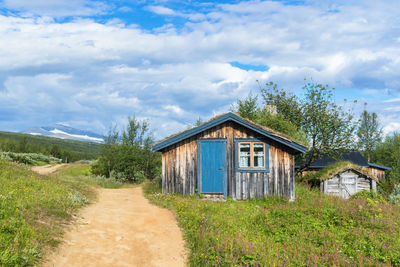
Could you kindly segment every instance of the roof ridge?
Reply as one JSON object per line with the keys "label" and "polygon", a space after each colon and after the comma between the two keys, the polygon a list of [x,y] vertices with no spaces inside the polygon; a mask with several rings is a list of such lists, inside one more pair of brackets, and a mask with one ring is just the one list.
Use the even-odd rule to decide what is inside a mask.
{"label": "roof ridge", "polygon": [[319,179],[322,181],[329,179],[333,176],[334,176],[347,170],[354,170],[376,181],[379,181],[378,177],[377,177],[366,167],[362,167],[354,164],[348,161],[341,161],[324,168],[317,172],[317,175],[320,175]]}
{"label": "roof ridge", "polygon": [[[152,144],[153,150],[157,151],[189,137],[196,134],[220,124],[225,122],[231,120],[261,134],[278,142],[285,144],[290,147],[294,149],[303,153],[307,150],[307,146],[296,140],[284,134],[254,122],[248,119],[242,117],[236,113],[232,112],[227,112],[215,116],[198,126],[191,128],[185,130],[169,136],[161,140],[156,142]],[[171,140],[170,143],[166,141]]]}

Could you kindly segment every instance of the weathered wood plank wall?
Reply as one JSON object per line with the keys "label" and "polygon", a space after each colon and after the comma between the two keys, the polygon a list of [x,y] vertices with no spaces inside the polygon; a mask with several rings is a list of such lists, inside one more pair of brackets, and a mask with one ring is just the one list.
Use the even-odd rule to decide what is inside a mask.
{"label": "weathered wood plank wall", "polygon": [[235,173],[235,138],[261,138],[258,134],[248,129],[233,122],[226,122],[171,146],[163,150],[162,165],[162,169],[163,179],[162,183],[163,193],[169,193],[194,194],[198,183],[198,164],[197,139],[202,138],[227,138],[227,153],[226,157],[227,167],[227,196],[237,199],[262,198],[267,195],[274,196],[283,196],[294,200],[294,155],[282,145],[272,140],[268,140],[269,148],[269,173],[262,172],[258,173],[239,172]]}
{"label": "weathered wood plank wall", "polygon": [[[348,198],[349,197],[349,193],[352,194],[362,191],[371,190],[375,191],[376,189],[374,185],[373,180],[353,171],[345,171],[347,172],[340,173],[329,179],[328,179],[321,183],[321,191],[327,194]],[[353,179],[349,180],[350,177],[353,177]],[[346,184],[344,181],[346,178]]]}
{"label": "weathered wood plank wall", "polygon": [[369,167],[369,169],[373,175],[377,177],[380,180],[385,178],[385,171],[383,170],[372,167]]}

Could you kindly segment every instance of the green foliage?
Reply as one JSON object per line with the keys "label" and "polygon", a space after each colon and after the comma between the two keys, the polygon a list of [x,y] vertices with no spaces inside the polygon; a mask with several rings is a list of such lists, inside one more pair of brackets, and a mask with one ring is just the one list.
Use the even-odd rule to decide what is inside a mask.
{"label": "green foliage", "polygon": [[337,151],[349,149],[353,147],[354,133],[356,126],[351,110],[346,110],[342,107],[337,105],[334,100],[333,95],[334,90],[324,85],[312,82],[308,82],[303,86],[304,98],[299,98],[283,89],[279,89],[277,85],[273,83],[268,83],[266,89],[262,89],[261,93],[264,99],[266,104],[275,106],[278,113],[304,133],[310,147],[310,151],[309,156],[301,170],[306,168],[322,155],[335,156]]}
{"label": "green foliage", "polygon": [[303,131],[298,129],[296,126],[284,118],[282,114],[278,114],[274,115],[264,110],[259,114],[261,114],[259,118],[255,121],[259,124],[270,128],[281,133],[285,134],[289,136],[294,140],[302,144],[307,145],[308,141]]}
{"label": "green foliage", "polygon": [[123,182],[131,182],[140,183],[146,178],[152,180],[160,176],[161,170],[161,157],[160,153],[152,152],[151,149],[152,137],[149,131],[149,124],[145,121],[140,121],[133,117],[128,117],[128,125],[126,129],[122,134],[122,141],[118,142],[120,136],[115,126],[111,127],[102,150],[98,161],[92,164],[92,173],[96,175],[108,177],[112,176]]}
{"label": "green foliage", "polygon": [[378,117],[376,113],[369,113],[368,111],[364,110],[362,114],[360,119],[360,123],[357,130],[358,143],[358,147],[366,153],[368,162],[370,161],[371,152],[373,151],[380,142],[382,137],[382,131],[379,127]]}
{"label": "green foliage", "polygon": [[351,197],[350,195],[350,199],[366,199],[368,202],[375,201],[376,203],[385,204],[386,202],[382,195],[378,194],[373,191],[361,191],[354,194]]}
{"label": "green foliage", "polygon": [[60,177],[70,177],[74,178],[90,176],[91,174],[90,168],[91,170],[90,164],[84,163],[74,163],[72,164],[64,165],[56,170],[55,175],[57,175]]}
{"label": "green foliage", "polygon": [[2,158],[6,160],[18,163],[30,165],[41,165],[42,163],[59,162],[59,159],[54,157],[36,153],[24,153],[4,152],[0,152],[0,158]]}
{"label": "green foliage", "polygon": [[373,198],[359,198],[347,200],[323,194],[298,184],[296,186],[296,201],[292,204],[283,199],[269,198],[261,200],[215,202],[202,200],[194,196],[181,196],[170,194],[160,194],[160,188],[154,183],[145,183],[144,192],[151,202],[174,210],[190,251],[188,262],[190,266],[330,266],[361,266],[400,265],[400,235],[399,231],[400,209],[387,203],[381,203]]}
{"label": "green foliage", "polygon": [[71,214],[87,203],[92,196],[92,192],[86,184],[75,180],[67,180],[60,178],[42,176],[32,172],[27,167],[0,159],[0,266],[34,266],[38,264],[44,250],[54,246],[58,243],[62,230],[62,224],[65,224],[67,220],[71,219]]}
{"label": "green foliage", "polygon": [[250,96],[246,99],[237,101],[237,105],[235,111],[240,115],[262,125],[292,137],[296,141],[307,145],[311,148],[307,158],[298,159],[303,165],[301,170],[305,169],[322,155],[337,157],[337,152],[349,149],[354,148],[354,134],[356,126],[351,110],[345,110],[343,107],[336,104],[333,97],[333,89],[318,83],[310,82],[306,83],[303,87],[304,97],[300,98],[293,94],[283,89],[279,89],[276,84],[271,82],[266,84],[266,88],[260,89],[264,107],[260,108],[258,102],[258,96]]}
{"label": "green foliage", "polygon": [[388,135],[382,143],[378,144],[375,150],[371,154],[371,161],[375,163],[384,165],[392,168],[392,171],[386,171],[386,184],[387,182],[386,188],[388,195],[393,189],[394,184],[400,183],[400,133],[395,133],[392,135]]}
{"label": "green foliage", "polygon": [[94,183],[101,187],[106,188],[114,189],[122,187],[123,183],[119,178],[112,176],[108,177],[108,178],[104,176],[95,176],[89,178],[92,179]]}
{"label": "green foliage", "polygon": [[59,168],[52,176],[59,178],[68,179],[76,181],[81,181],[92,186],[99,186],[105,188],[111,188],[113,189],[122,187],[124,184],[121,179],[116,177],[116,173],[112,172],[110,177],[101,176],[97,175],[93,175],[91,172],[91,168],[90,164],[84,163],[73,163],[71,164],[65,165]]}
{"label": "green foliage", "polygon": [[400,206],[400,184],[398,184],[394,186],[394,190],[393,191],[389,196],[389,201],[392,203]]}
{"label": "green foliage", "polygon": [[204,122],[202,118],[200,117],[199,116],[194,125],[196,127],[202,125]]}
{"label": "green foliage", "polygon": [[[237,109],[235,110],[241,117],[246,118],[252,121],[257,122],[260,118],[261,109],[259,108],[258,103],[258,98],[257,96],[253,97],[254,96],[250,95],[248,97],[242,100],[238,98],[236,105],[237,105]],[[271,125],[270,127],[274,129]]]}
{"label": "green foliage", "polygon": [[0,132],[0,151],[20,153],[34,153],[57,157],[63,160],[63,162],[72,162],[84,159],[96,159],[98,156],[101,148],[101,144],[96,143],[47,137],[43,136],[37,136],[25,134],[8,132]]}
{"label": "green foliage", "polygon": [[296,125],[290,122],[280,113],[276,114],[272,113],[266,109],[262,109],[258,107],[257,101],[257,97],[252,97],[251,94],[248,98],[241,100],[239,99],[236,104],[236,107],[233,108],[233,111],[237,112],[241,117],[248,119],[263,126],[267,127],[280,133],[282,133],[290,137],[294,140],[298,142],[303,144],[307,144],[307,140],[303,132],[296,127]]}
{"label": "green foliage", "polygon": [[278,85],[272,82],[266,83],[266,88],[261,88],[261,95],[264,100],[265,104],[276,107],[277,113],[283,115],[284,118],[293,124],[298,128],[301,128],[304,118],[302,110],[303,108],[300,102],[298,97],[286,90],[278,88]]}

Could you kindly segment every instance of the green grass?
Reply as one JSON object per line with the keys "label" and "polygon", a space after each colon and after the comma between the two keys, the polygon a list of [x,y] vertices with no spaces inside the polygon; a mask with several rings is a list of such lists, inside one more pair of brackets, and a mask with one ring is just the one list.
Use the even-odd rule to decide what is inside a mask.
{"label": "green grass", "polygon": [[400,265],[400,212],[398,207],[372,199],[361,198],[348,200],[322,194],[318,191],[314,191],[300,184],[296,185],[296,200],[293,204],[279,198],[272,198],[264,200],[213,202],[201,200],[197,197],[185,197],[169,194],[161,194],[157,184],[145,183],[144,192],[151,202],[175,211],[180,226],[183,230],[187,245],[190,250],[188,261],[189,265],[194,266],[323,266],[331,265],[342,266],[355,266]]}
{"label": "green grass", "polygon": [[55,177],[65,177],[64,178],[79,180],[89,185],[96,187],[100,187],[114,189],[124,187],[131,187],[131,184],[124,184],[123,182],[119,181],[114,178],[108,178],[101,176],[96,176],[91,174],[91,168],[89,164],[83,163],[75,163],[71,164],[65,165],[59,168],[53,175]]}
{"label": "green grass", "polygon": [[68,179],[42,176],[32,172],[25,166],[5,161],[0,159],[0,266],[28,266],[40,264],[40,260],[44,252],[57,245],[63,232],[62,225],[68,222],[72,218],[72,214],[79,208],[86,204],[95,196],[93,191],[87,184],[75,179]]}

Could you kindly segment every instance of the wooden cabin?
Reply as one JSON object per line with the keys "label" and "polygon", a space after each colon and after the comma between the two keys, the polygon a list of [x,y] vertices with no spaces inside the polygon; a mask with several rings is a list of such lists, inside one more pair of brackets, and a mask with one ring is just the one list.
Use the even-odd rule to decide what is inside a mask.
{"label": "wooden cabin", "polygon": [[287,136],[252,122],[230,112],[225,114],[218,116],[203,124],[167,138],[154,144],[152,150],[162,152],[162,193],[179,193],[185,195],[192,195],[197,192],[205,194],[227,197],[240,200],[254,198],[262,198],[266,196],[282,196],[294,201],[295,195],[295,186],[294,155],[305,152],[307,148]]}
{"label": "wooden cabin", "polygon": [[327,194],[333,195],[345,198],[349,198],[353,194],[363,191],[372,191],[376,192],[376,184],[379,180],[376,176],[372,174],[370,170],[353,165],[349,162],[348,164],[337,169],[332,172],[327,172],[326,170],[324,174],[320,175],[320,187],[321,191]]}
{"label": "wooden cabin", "polygon": [[385,178],[385,172],[392,169],[391,168],[384,166],[368,162],[362,155],[359,151],[352,151],[348,152],[344,152],[340,153],[334,158],[333,157],[324,155],[311,164],[302,174],[304,175],[311,172],[317,172],[324,168],[325,168],[340,161],[346,161],[351,163],[357,166],[368,169],[372,174],[380,180]]}
{"label": "wooden cabin", "polygon": [[385,166],[372,163],[369,163],[368,161],[368,167],[371,171],[374,176],[375,176],[380,180],[385,178],[385,172],[391,170],[391,168]]}

